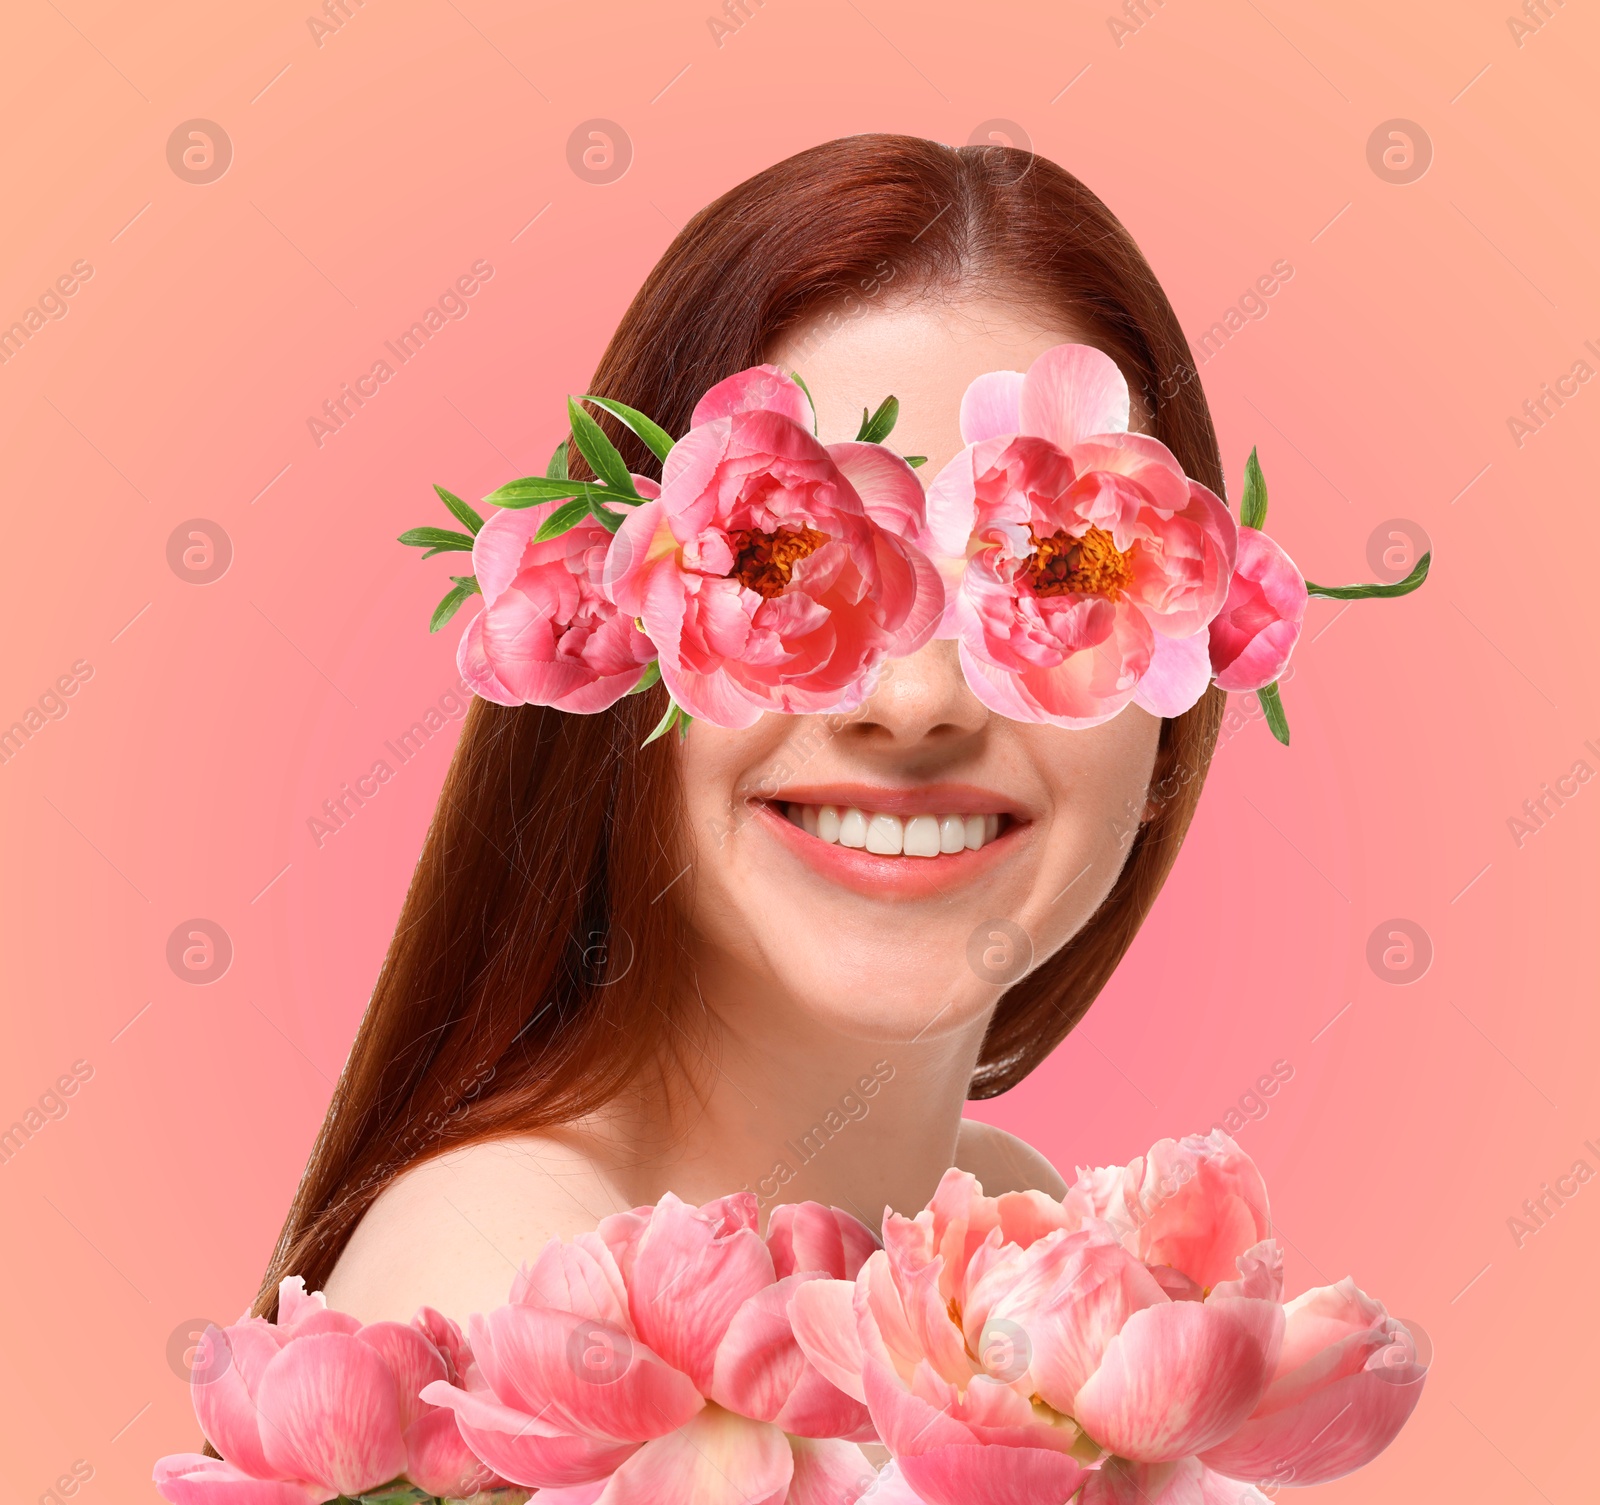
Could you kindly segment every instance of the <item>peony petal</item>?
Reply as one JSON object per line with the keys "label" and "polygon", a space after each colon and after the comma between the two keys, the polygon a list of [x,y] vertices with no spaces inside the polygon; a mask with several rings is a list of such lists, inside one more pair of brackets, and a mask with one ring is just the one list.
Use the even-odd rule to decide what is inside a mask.
{"label": "peony petal", "polygon": [[501,1477],[528,1488],[565,1487],[605,1479],[641,1445],[637,1441],[579,1435],[516,1408],[502,1404],[487,1390],[462,1390],[439,1381],[427,1387],[423,1399],[453,1412],[462,1436],[469,1448]]}
{"label": "peony petal", "polygon": [[814,1202],[780,1204],[770,1215],[766,1237],[778,1277],[806,1271],[819,1272],[836,1280],[853,1281],[868,1257],[879,1247],[879,1240],[865,1223],[851,1214]]}
{"label": "peony petal", "polygon": [[1013,435],[1021,432],[1021,398],[1025,377],[1022,372],[1000,370],[979,375],[969,385],[960,403],[959,422],[963,443],[968,444],[1003,435]]}
{"label": "peony petal", "polygon": [[509,1305],[472,1320],[473,1347],[480,1376],[499,1401],[545,1419],[553,1428],[621,1439],[650,1439],[664,1434],[693,1416],[704,1402],[693,1381],[627,1332],[593,1318],[538,1307]]}
{"label": "peony petal", "polygon": [[1281,1308],[1270,1302],[1232,1298],[1220,1300],[1170,1302],[1135,1312],[1108,1345],[1100,1366],[1078,1393],[1073,1414],[1098,1443],[1121,1456],[1143,1462],[1167,1462],[1211,1447],[1234,1433],[1260,1402],[1276,1360],[1283,1322]]}
{"label": "peony petal", "polygon": [[777,1427],[735,1416],[719,1407],[709,1406],[680,1429],[644,1446],[617,1469],[599,1500],[599,1505],[782,1505],[795,1465],[788,1440]]}
{"label": "peony petal", "polygon": [[1078,1417],[1103,1445],[1110,1446],[1079,1413],[1085,1390],[1108,1359],[1119,1338],[1139,1315],[1164,1308],[1168,1303],[1159,1286],[1143,1265],[1097,1226],[1060,1236],[1055,1245],[1045,1245],[1055,1283],[1030,1306],[1020,1301],[1013,1312],[1000,1303],[1001,1311],[1021,1323],[1030,1338],[1030,1374],[1040,1396],[1058,1411]]}
{"label": "peony petal", "polygon": [[1232,1436],[1205,1454],[1205,1461],[1221,1473],[1304,1485],[1337,1478],[1371,1460],[1391,1442],[1419,1400],[1427,1367],[1409,1330],[1347,1280],[1307,1292],[1287,1305],[1285,1335],[1276,1377],[1256,1411]]}
{"label": "peony petal", "polygon": [[938,473],[928,487],[924,503],[928,534],[934,551],[940,555],[964,560],[976,521],[977,478],[976,457],[973,449],[967,448],[950,460]]}
{"label": "peony petal", "polygon": [[263,1449],[273,1471],[282,1477],[318,1482],[336,1493],[357,1495],[401,1474],[406,1461],[395,1378],[377,1351],[346,1333],[316,1333],[292,1339],[265,1368],[257,1394]]}
{"label": "peony petal", "polygon": [[[1083,1493],[1074,1505],[1206,1505],[1205,1469],[1193,1458],[1158,1464],[1141,1464],[1113,1456],[1088,1474]],[[1239,1505],[1230,1500],[1227,1505]]]}
{"label": "peony petal", "polygon": [[505,706],[514,706],[521,703],[496,675],[483,646],[484,612],[480,612],[467,624],[457,649],[457,667],[464,680],[472,691],[481,698]]}
{"label": "peony petal", "polygon": [[562,502],[550,502],[527,508],[501,508],[490,516],[474,538],[471,554],[474,574],[486,606],[491,605],[512,582],[521,568],[524,557],[542,523]]}
{"label": "peony petal", "polygon": [[927,1505],[1062,1505],[1084,1480],[1086,1471],[1078,1461],[1064,1453],[1029,1447],[1000,1447],[969,1443],[936,1447],[925,1452],[900,1455],[897,1460],[904,1479]]}
{"label": "peony petal", "polygon": [[581,1233],[569,1242],[551,1237],[530,1268],[522,1269],[513,1283],[510,1296],[511,1304],[547,1307],[599,1320],[626,1332],[632,1326],[627,1311],[627,1290],[612,1252],[598,1233]]}
{"label": "peony petal", "polygon": [[811,1363],[797,1341],[787,1311],[791,1297],[807,1284],[840,1284],[809,1274],[787,1276],[748,1299],[737,1311],[718,1348],[710,1393],[712,1399],[739,1414],[780,1425],[786,1432],[807,1437],[851,1438],[869,1429],[865,1405],[832,1383]]}
{"label": "peony petal", "polygon": [[709,1393],[718,1348],[734,1316],[747,1299],[773,1284],[774,1270],[771,1255],[754,1227],[722,1228],[708,1211],[690,1207],[669,1193],[657,1204],[635,1253],[629,1284],[630,1308],[639,1337],[662,1358],[688,1375],[704,1393]]}
{"label": "peony petal", "polygon": [[1348,1376],[1307,1395],[1297,1404],[1249,1419],[1221,1444],[1202,1453],[1205,1464],[1230,1477],[1308,1486],[1336,1479],[1370,1462],[1392,1442],[1420,1400],[1424,1379],[1421,1373],[1409,1381],[1393,1381],[1383,1372],[1381,1367]]}
{"label": "peony petal", "polygon": [[438,1496],[467,1497],[500,1483],[498,1476],[472,1452],[462,1436],[454,1413],[446,1407],[428,1407],[423,1415],[406,1430],[405,1439],[407,1455],[406,1478],[426,1492]]}
{"label": "peony petal", "polygon": [[865,1496],[871,1505],[887,1505],[887,1496],[877,1487],[879,1475],[861,1448],[853,1442],[792,1437],[793,1471],[785,1505],[851,1505]]}
{"label": "peony petal", "polygon": [[915,472],[904,459],[879,444],[852,441],[826,446],[827,454],[856,492],[867,514],[875,523],[901,538],[923,547],[926,528],[924,490]]}
{"label": "peony petal", "polygon": [[872,1505],[927,1505],[922,1497],[915,1492],[905,1478],[897,1462],[891,1460],[879,1473],[874,1486],[865,1499]]}
{"label": "peony petal", "polygon": [[231,1463],[198,1454],[177,1454],[164,1457],[156,1463],[152,1477],[158,1492],[173,1505],[319,1505],[326,1497],[326,1491],[318,1485],[253,1477]]}
{"label": "peony petal", "polygon": [[1125,378],[1111,357],[1093,346],[1063,343],[1042,353],[1026,372],[1020,395],[1020,433],[1045,438],[1064,451],[1091,437],[1128,431],[1130,408],[1129,392]]}
{"label": "peony petal", "polygon": [[356,1336],[382,1358],[394,1378],[400,1413],[399,1426],[403,1432],[422,1416],[426,1408],[419,1398],[422,1388],[435,1380],[448,1380],[447,1366],[435,1347],[413,1326],[392,1322],[379,1322],[364,1326]]}
{"label": "peony petal", "polygon": [[191,1374],[191,1399],[203,1434],[222,1456],[252,1475],[265,1477],[273,1473],[262,1447],[255,1395],[268,1364],[281,1350],[283,1337],[273,1325],[258,1319],[247,1319],[225,1330],[208,1325],[199,1341]]}
{"label": "peony petal", "polygon": [[1140,680],[1132,702],[1151,714],[1163,717],[1175,717],[1192,708],[1204,694],[1212,678],[1208,633],[1202,630],[1186,638],[1171,638],[1156,633],[1150,665]]}
{"label": "peony petal", "polygon": [[788,1315],[796,1341],[816,1369],[843,1392],[861,1402],[866,1399],[862,1378],[863,1352],[854,1312],[855,1281],[851,1280],[816,1280],[803,1283],[790,1296]]}
{"label": "peony petal", "polygon": [[814,429],[814,416],[809,399],[793,377],[775,365],[763,364],[739,372],[712,386],[698,401],[691,416],[691,426],[695,427],[742,411],[763,410],[778,413],[799,425],[809,433]]}

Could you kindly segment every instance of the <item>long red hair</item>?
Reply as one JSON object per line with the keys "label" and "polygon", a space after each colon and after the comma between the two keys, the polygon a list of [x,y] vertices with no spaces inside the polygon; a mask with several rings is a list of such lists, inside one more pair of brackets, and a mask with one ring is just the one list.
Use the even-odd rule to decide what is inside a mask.
{"label": "long red hair", "polygon": [[[660,687],[593,716],[474,702],[381,972],[262,1286],[256,1311],[271,1314],[280,1278],[297,1273],[320,1289],[365,1210],[398,1172],[450,1147],[572,1121],[606,1104],[658,1055],[670,1037],[687,956],[679,885],[682,825],[675,737],[640,747],[666,706]],[[878,298],[959,285],[993,290],[1070,320],[1117,360],[1151,416],[1149,427],[1193,477],[1221,495],[1224,484],[1213,426],[1178,319],[1134,241],[1097,197],[1059,166],[1008,148],[947,146],[895,134],[834,140],[791,157],[742,183],[697,214],[661,257],[617,328],[588,388],[649,413],[672,434],[685,432],[695,398],[718,380],[762,360],[779,334],[814,316],[848,318]],[[1217,733],[1223,697],[1214,689],[1192,710],[1163,724],[1149,820],[1139,827],[1113,891],[1075,939],[1001,996],[970,1089],[972,1098],[993,1096],[1016,1084],[1058,1044],[1103,987],[1154,901],[1192,815]],[[607,425],[634,471],[655,474],[652,456],[629,432]]]}

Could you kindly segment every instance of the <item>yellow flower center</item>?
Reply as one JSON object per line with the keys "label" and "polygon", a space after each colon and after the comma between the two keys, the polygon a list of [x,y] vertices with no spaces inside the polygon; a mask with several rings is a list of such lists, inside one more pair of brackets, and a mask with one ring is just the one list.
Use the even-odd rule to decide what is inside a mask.
{"label": "yellow flower center", "polygon": [[1059,530],[1042,539],[1029,532],[1033,551],[1022,567],[1036,596],[1053,596],[1071,593],[1102,596],[1115,602],[1132,580],[1131,553],[1116,549],[1110,533],[1091,525],[1083,536],[1074,538]]}
{"label": "yellow flower center", "polygon": [[729,544],[735,555],[734,566],[728,575],[766,599],[780,596],[789,583],[794,565],[828,541],[826,534],[806,526],[797,530],[782,528],[770,533],[749,529],[731,530],[728,535]]}

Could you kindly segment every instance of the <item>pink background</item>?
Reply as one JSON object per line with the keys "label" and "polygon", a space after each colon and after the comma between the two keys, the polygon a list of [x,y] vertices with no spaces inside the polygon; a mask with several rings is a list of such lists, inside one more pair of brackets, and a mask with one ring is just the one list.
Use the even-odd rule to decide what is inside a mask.
{"label": "pink background", "polygon": [[[80,660],[93,672],[0,771],[7,1048],[0,1055],[0,1126],[24,1115],[76,1061],[93,1073],[0,1171],[10,1362],[0,1376],[0,1453],[10,1494],[32,1501],[83,1459],[86,1500],[148,1499],[151,1460],[196,1440],[168,1340],[200,1318],[232,1318],[251,1297],[373,979],[448,758],[452,726],[319,850],[306,820],[452,685],[454,634],[422,630],[447,570],[392,543],[401,527],[443,519],[430,480],[472,497],[541,465],[618,316],[677,226],[714,195],[780,157],[834,135],[887,128],[958,143],[1000,116],[1101,193],[1146,250],[1194,342],[1278,258],[1295,274],[1203,370],[1233,484],[1252,442],[1262,446],[1275,532],[1314,578],[1365,579],[1367,536],[1386,518],[1420,523],[1438,550],[1428,588],[1403,603],[1314,605],[1287,699],[1296,742],[1285,752],[1255,718],[1225,737],[1192,837],[1149,926],[1090,1019],[1022,1089],[973,1113],[1025,1134],[1061,1165],[1122,1161],[1158,1136],[1213,1124],[1279,1059],[1293,1075],[1239,1136],[1268,1174],[1295,1290],[1349,1273],[1432,1336],[1437,1364],[1416,1420],[1378,1464],[1321,1500],[1592,1499],[1599,1187],[1582,1190],[1519,1248],[1506,1220],[1600,1138],[1595,991],[1599,784],[1584,785],[1519,847],[1506,821],[1600,741],[1592,622],[1597,385],[1585,386],[1519,447],[1506,420],[1600,339],[1592,146],[1597,18],[1574,3],[1517,39],[1506,0],[1173,0],[1117,35],[1103,3],[985,8],[894,0],[772,0],[717,43],[706,0],[529,8],[498,0],[372,0],[318,43],[298,6],[73,2],[14,7],[7,20],[4,322],[82,259],[94,273],[0,370],[7,556],[0,724],[10,724]],[[479,258],[494,267],[469,309],[320,448],[306,420]],[[166,962],[168,935],[195,916],[227,932],[235,958],[212,986],[187,985]],[[636,155],[620,181],[596,185],[568,167],[568,135],[596,116],[621,124]],[[1368,934],[1395,916],[1422,927],[1435,953],[1427,975],[1397,987],[1367,965]],[[222,124],[235,157],[216,182],[187,183],[167,165],[168,136],[196,116]],[[1435,154],[1420,180],[1393,184],[1368,166],[1368,136],[1396,116],[1421,123]],[[227,574],[199,587],[167,564],[168,535],[197,516],[232,543]]]}

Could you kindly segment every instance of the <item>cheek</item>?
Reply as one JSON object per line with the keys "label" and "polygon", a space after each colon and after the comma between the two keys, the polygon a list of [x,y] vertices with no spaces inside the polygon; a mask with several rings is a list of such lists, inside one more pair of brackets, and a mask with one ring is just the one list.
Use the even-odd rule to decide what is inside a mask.
{"label": "cheek", "polygon": [[1035,765],[1044,773],[1050,792],[1051,812],[1038,848],[1024,923],[1040,955],[1049,955],[1070,940],[1082,927],[1112,889],[1138,833],[1146,806],[1160,733],[1161,720],[1131,705],[1110,722],[1081,732],[1048,727],[1030,728],[1028,740]]}

